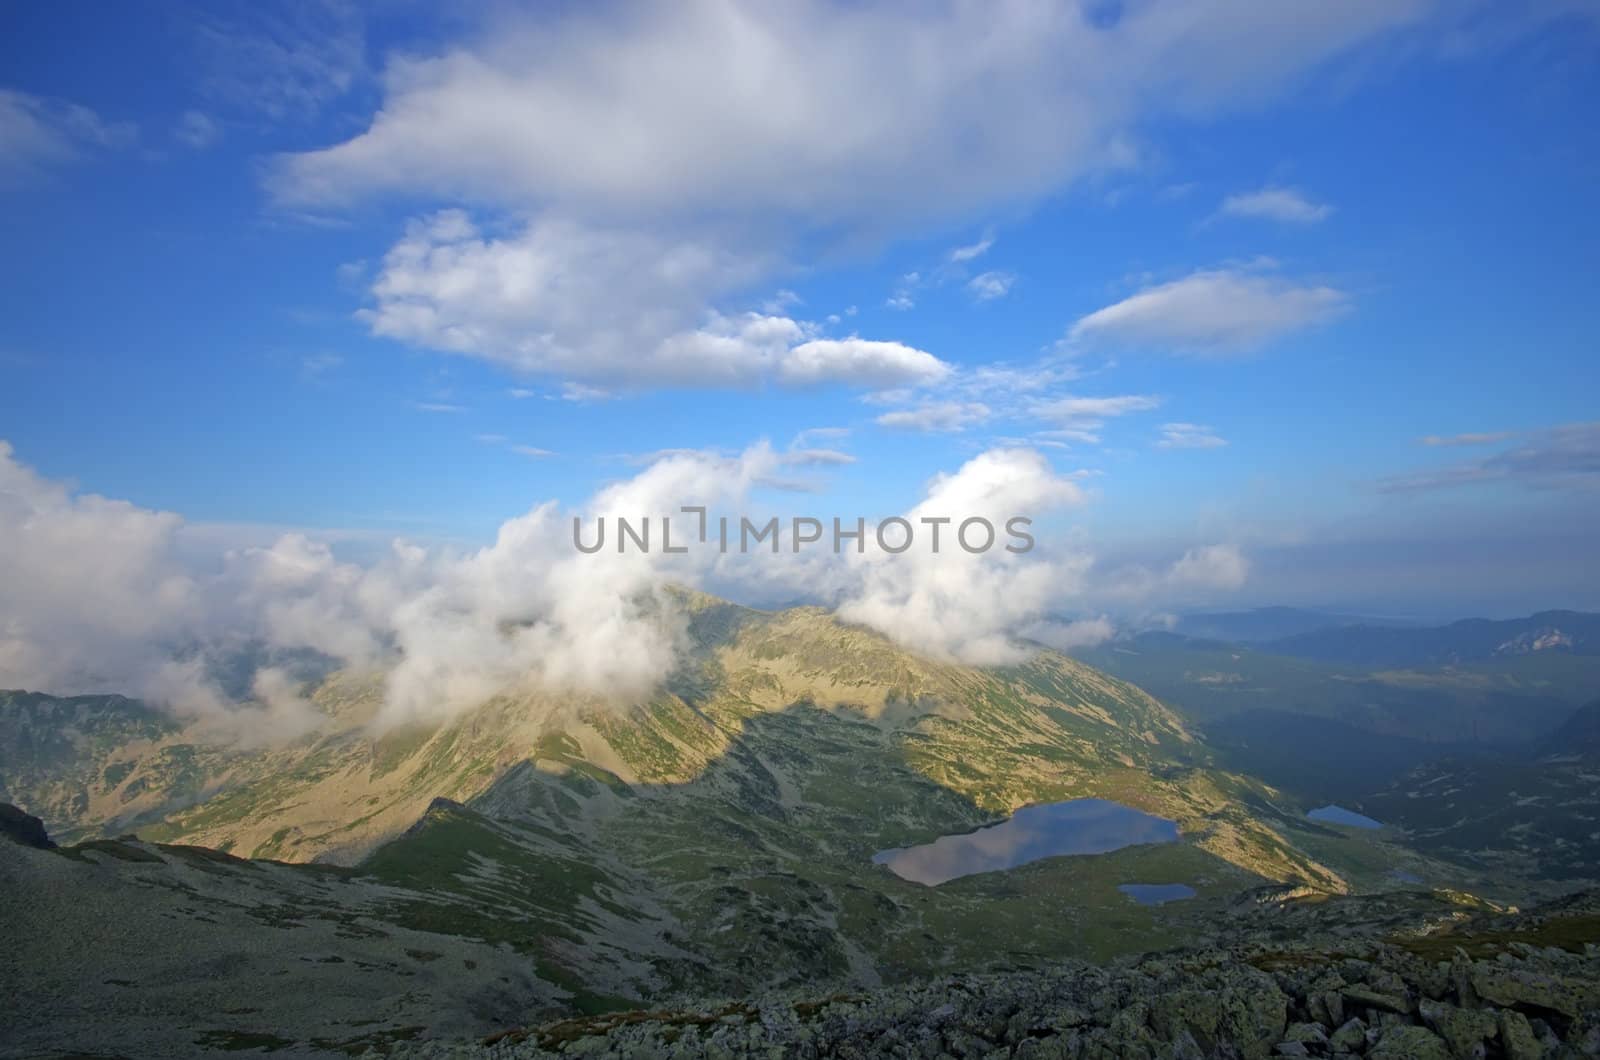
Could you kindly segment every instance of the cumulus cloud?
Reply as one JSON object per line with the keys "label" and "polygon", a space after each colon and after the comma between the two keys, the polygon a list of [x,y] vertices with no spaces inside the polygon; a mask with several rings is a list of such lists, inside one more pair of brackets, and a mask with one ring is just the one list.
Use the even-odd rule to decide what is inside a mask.
{"label": "cumulus cloud", "polygon": [[[479,236],[450,214],[421,220],[390,252],[368,319],[375,333],[430,348],[482,357],[516,369],[599,385],[744,385],[768,372],[775,355],[802,341],[783,307],[750,294],[792,274],[820,253],[856,252],[906,234],[1039,199],[1088,172],[1125,163],[1138,123],[1171,107],[1195,117],[1258,99],[1360,43],[1420,21],[1433,7],[1427,0],[1364,1],[1292,13],[1270,4],[1175,0],[1128,6],[1111,19],[1089,16],[1078,5],[952,4],[934,12],[810,1],[754,6],[699,0],[666,10],[647,4],[492,9],[435,54],[395,54],[379,78],[382,101],[366,127],[342,143],[277,159],[269,183],[279,202],[296,211],[336,209],[377,196],[476,205],[481,217],[518,219],[493,237]],[[282,86],[313,102],[343,90],[359,72],[359,38],[338,25],[340,47],[276,67],[308,73]],[[989,249],[990,236],[944,253],[941,268],[961,270]],[[992,271],[971,282],[980,299],[1004,295],[1010,276]],[[890,308],[912,308],[920,278],[910,277],[889,295]]]}
{"label": "cumulus cloud", "polygon": [[176,640],[206,614],[201,588],[179,558],[176,539],[183,520],[173,513],[151,511],[92,494],[75,494],[60,484],[43,479],[15,460],[10,445],[0,440],[0,581],[0,685],[104,690],[104,682],[132,674],[136,680],[151,677],[144,647],[152,643]]}
{"label": "cumulus cloud", "polygon": [[[71,490],[29,471],[0,445],[0,585],[0,685],[61,692],[118,691],[144,696],[231,738],[284,739],[305,733],[317,717],[277,658],[314,652],[349,668],[382,670],[387,684],[382,723],[439,718],[501,692],[528,687],[625,702],[646,696],[677,661],[682,628],[666,586],[698,579],[715,557],[681,557],[660,551],[584,554],[572,547],[572,513],[547,502],[504,524],[490,546],[464,553],[396,542],[385,556],[365,566],[339,560],[328,545],[300,534],[285,534],[267,547],[238,549],[198,565],[181,548],[182,518]],[[666,455],[632,478],[602,489],[581,509],[586,520],[662,518],[687,503],[728,505],[772,474],[780,459],[763,443],[733,458],[696,452]],[[261,649],[245,703],[225,693],[215,665],[251,645]]]}
{"label": "cumulus cloud", "polygon": [[1215,434],[1211,427],[1197,424],[1176,422],[1162,425],[1161,436],[1155,444],[1158,448],[1171,449],[1204,449],[1224,447],[1229,442]]}
{"label": "cumulus cloud", "polygon": [[1188,112],[1204,112],[1247,100],[1365,39],[1418,20],[1431,6],[1418,0],[1350,3],[1292,15],[1270,4],[1162,2],[1128,8],[1108,24],[1071,5],[952,5],[932,14],[897,8],[839,6],[818,1],[774,6],[694,2],[667,11],[647,5],[502,15],[442,55],[393,57],[383,76],[384,102],[367,129],[341,144],[283,159],[273,181],[278,194],[297,203],[327,203],[385,190],[495,201],[518,208],[553,200],[613,214],[769,213],[833,225],[958,216],[994,203],[1038,195],[1105,159],[1126,127],[1155,98],[1177,99]]}
{"label": "cumulus cloud", "polygon": [[[443,719],[498,694],[523,690],[595,705],[634,703],[651,695],[684,658],[686,624],[675,585],[729,587],[778,599],[819,598],[837,605],[840,618],[878,630],[913,651],[979,666],[1017,662],[1038,642],[1061,647],[1089,644],[1106,633],[1104,620],[1070,623],[1050,617],[1059,607],[1094,597],[1131,600],[1236,587],[1248,571],[1242,554],[1226,544],[1191,550],[1163,570],[1125,568],[1091,581],[1092,556],[1030,545],[1049,536],[1040,523],[1085,499],[1075,474],[1058,472],[1033,448],[990,449],[930,483],[923,500],[897,519],[863,519],[861,548],[720,552],[715,529],[698,549],[698,520],[680,510],[685,503],[756,518],[759,492],[786,465],[834,466],[847,456],[814,448],[778,452],[763,442],[732,456],[693,450],[659,454],[637,474],[606,487],[572,510],[547,501],[504,523],[492,543],[470,551],[398,541],[367,563],[341,559],[327,543],[299,532],[203,558],[180,517],[70,490],[27,469],[0,443],[0,585],[0,685],[58,692],[117,691],[147,698],[221,739],[261,745],[298,738],[324,720],[309,698],[311,657],[382,676],[385,691],[378,726]],[[651,550],[617,549],[619,517],[637,528],[651,518]],[[590,545],[603,518],[608,526],[605,547],[590,555],[573,547],[576,515]],[[673,518],[673,542],[688,553],[665,552],[661,519]]]}
{"label": "cumulus cloud", "polygon": [[939,382],[950,374],[950,367],[933,355],[897,342],[849,339],[812,339],[791,349],[781,358],[778,375],[782,381],[795,384],[840,382],[875,388],[922,385]]}
{"label": "cumulus cloud", "polygon": [[464,210],[445,210],[415,222],[385,257],[372,287],[373,304],[360,314],[375,334],[421,346],[488,360],[519,372],[559,375],[587,396],[595,385],[624,389],[653,385],[748,386],[768,377],[795,386],[832,382],[866,386],[914,385],[941,380],[949,368],[934,355],[896,342],[816,337],[817,326],[774,313],[723,314],[704,307],[759,277],[767,263],[759,251],[728,252],[715,240],[688,240],[546,218],[497,236],[487,235]]}
{"label": "cumulus cloud", "polygon": [[[872,627],[914,650],[975,665],[1001,665],[1023,660],[1030,650],[1016,638],[1018,628],[1037,621],[1051,604],[1070,592],[1082,566],[1074,561],[1040,559],[1029,551],[1011,552],[1005,546],[1026,547],[1023,541],[1007,536],[1007,521],[1019,516],[1034,520],[1084,499],[1080,488],[1070,478],[1058,474],[1038,452],[1025,449],[994,449],[978,455],[953,474],[940,475],[931,483],[924,500],[902,516],[915,533],[912,548],[898,555],[885,554],[875,537],[864,553],[851,556],[857,587],[847,593],[837,610],[840,618]],[[973,518],[986,519],[995,532],[994,546],[974,553],[961,546],[963,540],[974,549],[986,540],[985,528],[974,523],[963,536],[962,523]],[[936,553],[924,519],[947,519]],[[902,528],[889,530],[891,548],[901,542]]]}
{"label": "cumulus cloud", "polygon": [[1069,329],[1068,342],[1078,346],[1105,344],[1151,348],[1204,355],[1224,355],[1248,352],[1292,333],[1329,320],[1347,307],[1347,295],[1331,286],[1295,282],[1280,277],[1233,268],[1200,271],[1178,280],[1148,287],[1127,298],[1082,317]]}
{"label": "cumulus cloud", "polygon": [[1312,224],[1326,219],[1332,212],[1331,206],[1313,201],[1296,189],[1270,186],[1253,192],[1232,195],[1225,198],[1218,211],[1221,216],[1270,220],[1290,224]]}

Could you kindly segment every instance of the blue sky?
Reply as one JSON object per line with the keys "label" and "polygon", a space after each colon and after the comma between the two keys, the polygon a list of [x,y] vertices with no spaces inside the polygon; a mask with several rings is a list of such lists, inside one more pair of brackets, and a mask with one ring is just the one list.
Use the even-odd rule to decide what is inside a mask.
{"label": "blue sky", "polygon": [[1198,546],[1234,549],[1250,570],[1203,599],[1109,593],[1088,609],[1299,602],[1441,616],[1600,604],[1591,544],[1598,504],[1600,197],[1600,27],[1593,5],[1414,4],[1309,4],[1298,19],[1245,3],[880,8],[803,3],[780,15],[714,4],[661,8],[468,5],[441,21],[425,5],[11,5],[0,19],[0,290],[0,435],[40,478],[182,517],[240,543],[295,529],[330,535],[345,550],[389,536],[472,545],[544,499],[574,505],[668,449],[830,451],[792,464],[813,493],[761,489],[775,508],[873,517],[911,509],[931,478],[994,448],[1031,447],[1088,493],[1050,525],[1048,546],[1088,548],[1104,569],[1162,568]]}

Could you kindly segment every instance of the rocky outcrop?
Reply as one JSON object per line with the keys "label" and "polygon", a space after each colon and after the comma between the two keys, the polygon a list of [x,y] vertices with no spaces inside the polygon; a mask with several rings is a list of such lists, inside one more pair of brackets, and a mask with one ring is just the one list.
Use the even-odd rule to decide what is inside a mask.
{"label": "rocky outcrop", "polygon": [[1246,947],[1155,955],[1103,967],[1074,963],[1036,970],[956,976],[861,994],[816,997],[772,995],[746,1001],[571,1019],[501,1035],[475,1046],[417,1043],[402,1056],[854,1057],[1179,1058],[1365,1057],[1374,1060],[1448,1060],[1600,1056],[1600,947],[1593,942],[1541,949],[1522,941],[1462,937],[1475,951],[1441,949],[1438,940],[1353,943],[1336,951],[1302,946]]}
{"label": "rocky outcrop", "polygon": [[8,803],[0,803],[0,835],[13,842],[38,849],[52,849],[56,846],[50,839],[41,820]]}

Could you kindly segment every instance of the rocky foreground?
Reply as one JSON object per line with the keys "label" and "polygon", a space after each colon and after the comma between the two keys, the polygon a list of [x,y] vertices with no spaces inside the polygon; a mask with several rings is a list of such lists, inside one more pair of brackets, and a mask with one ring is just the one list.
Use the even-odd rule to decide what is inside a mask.
{"label": "rocky foreground", "polygon": [[1516,1060],[1600,1055],[1600,946],[1594,942],[1600,901],[1593,893],[1542,915],[1493,918],[1464,931],[1385,942],[1351,941],[1333,948],[1276,944],[1153,955],[1104,967],[1075,962],[1030,970],[954,976],[876,991],[820,997],[780,995],[680,1009],[630,1012],[562,1021],[467,1044],[415,1043],[401,1048],[410,1057],[985,1057],[1050,1058],[1361,1057],[1415,1060],[1506,1057]]}

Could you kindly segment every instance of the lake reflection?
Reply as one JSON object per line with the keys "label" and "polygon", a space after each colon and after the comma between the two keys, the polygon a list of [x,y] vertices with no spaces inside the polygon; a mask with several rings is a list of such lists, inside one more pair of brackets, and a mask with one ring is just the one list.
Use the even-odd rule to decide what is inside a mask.
{"label": "lake reflection", "polygon": [[1082,799],[1022,808],[1006,821],[968,833],[945,836],[925,845],[881,851],[872,858],[904,879],[934,886],[961,876],[1010,868],[1046,857],[1074,854],[1099,854],[1133,845],[1173,842],[1179,837],[1176,823],[1108,800]]}

